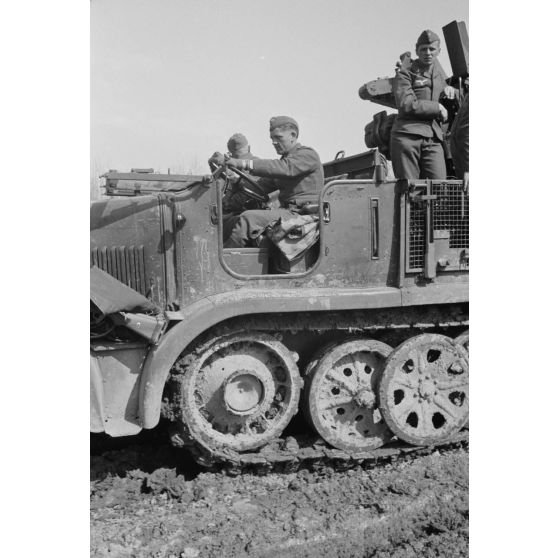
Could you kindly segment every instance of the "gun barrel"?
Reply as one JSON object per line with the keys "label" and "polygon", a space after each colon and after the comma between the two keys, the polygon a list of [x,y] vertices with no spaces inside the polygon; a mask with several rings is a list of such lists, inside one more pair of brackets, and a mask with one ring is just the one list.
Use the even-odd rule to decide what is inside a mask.
{"label": "gun barrel", "polygon": [[361,99],[366,100],[391,108],[395,108],[395,99],[393,95],[393,78],[389,78],[380,78],[366,83],[359,88],[359,95]]}
{"label": "gun barrel", "polygon": [[455,20],[443,27],[443,31],[448,54],[449,56],[454,78],[464,77],[469,74],[469,40],[467,28],[465,22]]}

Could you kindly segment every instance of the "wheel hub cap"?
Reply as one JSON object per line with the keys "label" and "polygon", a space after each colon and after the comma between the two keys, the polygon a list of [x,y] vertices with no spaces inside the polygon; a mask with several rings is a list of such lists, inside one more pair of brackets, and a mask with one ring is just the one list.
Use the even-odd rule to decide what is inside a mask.
{"label": "wheel hub cap", "polygon": [[374,394],[371,390],[366,389],[362,389],[356,394],[355,399],[355,403],[359,406],[371,410],[373,410],[376,405],[376,398]]}
{"label": "wheel hub cap", "polygon": [[231,377],[226,383],[224,387],[224,399],[227,406],[231,412],[241,415],[247,414],[253,411],[263,399],[264,390],[262,382],[254,375],[248,371],[241,371]]}
{"label": "wheel hub cap", "polygon": [[435,394],[436,388],[433,381],[425,380],[419,386],[418,391],[421,398],[425,400],[430,401],[434,394]]}

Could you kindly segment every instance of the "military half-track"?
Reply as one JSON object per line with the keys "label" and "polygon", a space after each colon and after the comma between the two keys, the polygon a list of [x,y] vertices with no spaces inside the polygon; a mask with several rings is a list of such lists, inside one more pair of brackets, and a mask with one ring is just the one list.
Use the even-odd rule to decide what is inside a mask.
{"label": "military half-track", "polygon": [[[459,180],[390,180],[385,177],[375,149],[355,157],[324,164],[326,182],[317,205],[317,241],[302,254],[290,261],[270,242],[251,248],[223,248],[223,195],[228,180],[226,172],[205,176],[158,174],[140,169],[127,173],[111,171],[104,176],[106,195],[91,204],[91,431],[120,437],[156,427],[162,415],[170,422],[172,444],[188,448],[200,464],[263,464],[328,458],[360,462],[398,451],[461,440],[468,421],[468,277],[469,261],[468,194]],[[339,163],[350,165],[358,159],[359,173],[338,173]]]}

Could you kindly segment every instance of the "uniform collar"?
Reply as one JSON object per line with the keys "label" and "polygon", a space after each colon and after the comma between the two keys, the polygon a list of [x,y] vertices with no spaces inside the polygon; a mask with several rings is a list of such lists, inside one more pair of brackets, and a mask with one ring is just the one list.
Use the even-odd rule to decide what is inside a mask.
{"label": "uniform collar", "polygon": [[281,158],[285,158],[286,157],[290,154],[293,153],[301,147],[301,144],[297,142],[293,147],[288,153],[283,154]]}
{"label": "uniform collar", "polygon": [[439,58],[435,58],[431,66],[425,66],[417,59],[413,62],[411,70],[416,73],[420,73],[424,75],[427,75],[432,77],[438,75],[445,81],[447,78],[446,74],[438,59]]}

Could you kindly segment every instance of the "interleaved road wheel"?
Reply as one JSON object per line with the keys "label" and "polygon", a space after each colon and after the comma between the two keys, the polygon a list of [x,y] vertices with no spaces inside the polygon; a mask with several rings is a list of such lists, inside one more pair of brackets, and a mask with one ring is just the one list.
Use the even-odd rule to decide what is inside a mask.
{"label": "interleaved road wheel", "polygon": [[468,355],[464,347],[448,337],[435,334],[422,334],[409,339],[397,347],[387,359],[380,382],[379,393],[381,411],[389,427],[400,439],[415,445],[426,445],[450,440],[467,422],[469,406],[468,371]]}
{"label": "interleaved road wheel", "polygon": [[306,413],[317,432],[332,446],[347,451],[364,451],[374,449],[386,443],[393,435],[385,423],[379,410],[376,390],[381,369],[392,348],[384,343],[369,339],[359,339],[329,345],[319,353],[319,358],[310,363],[305,391]]}

